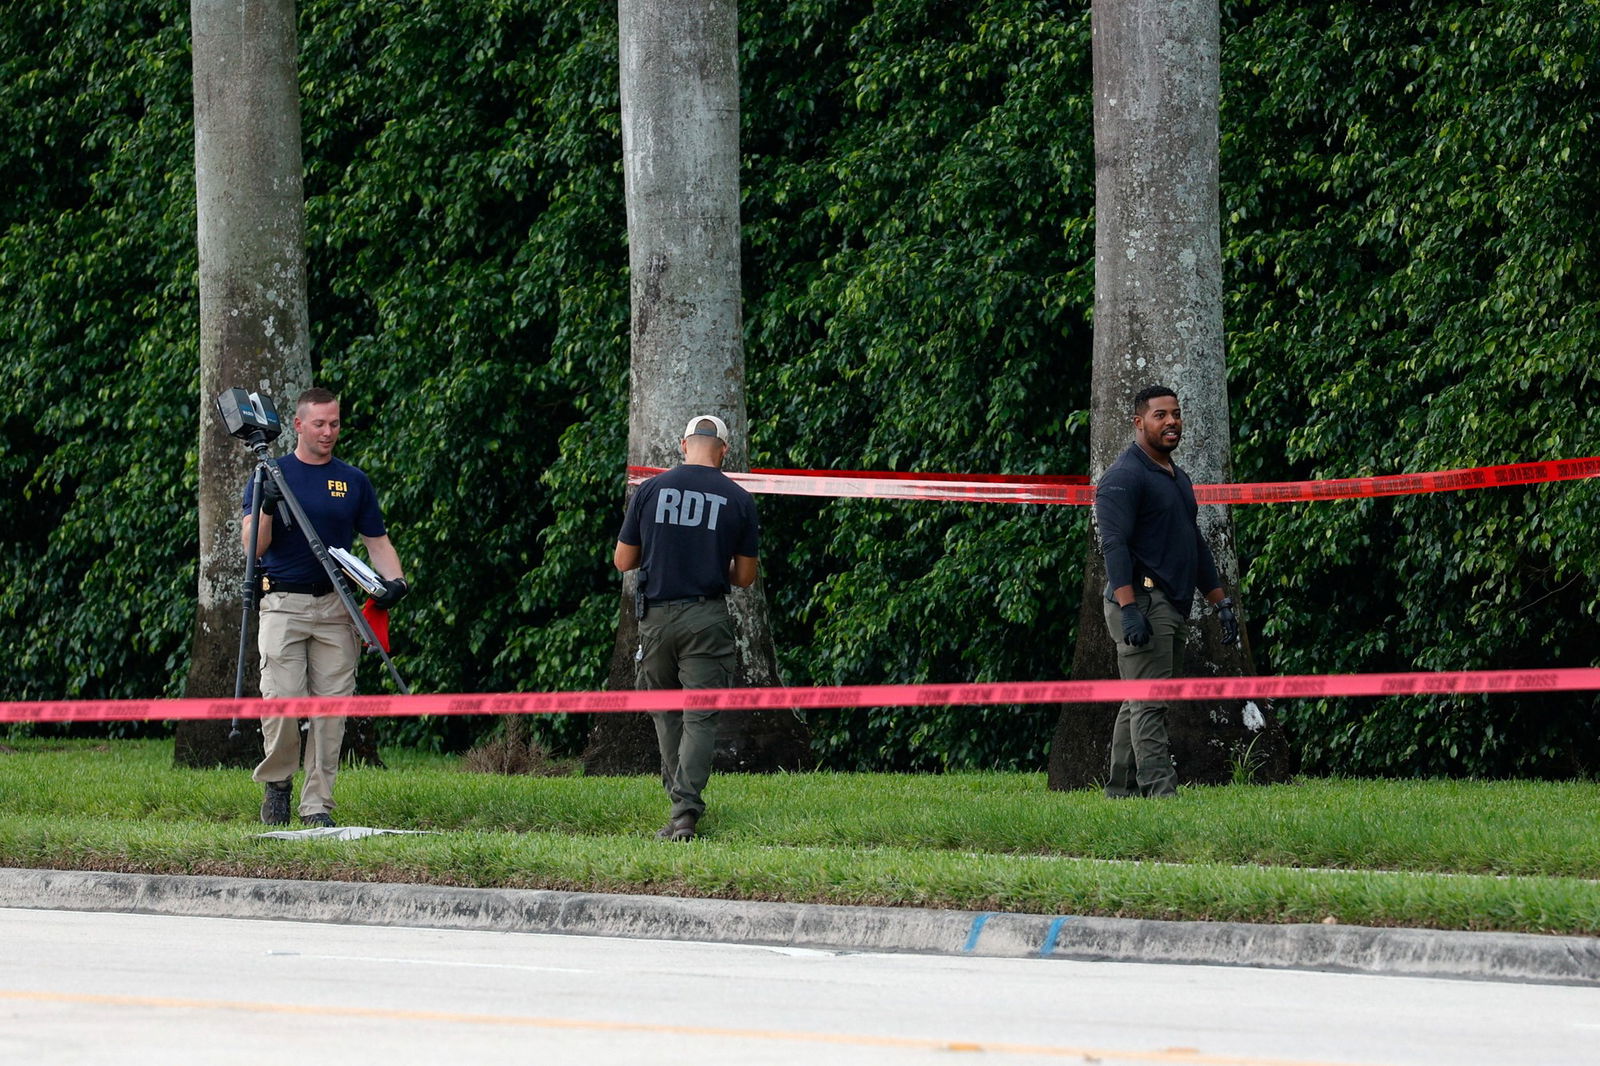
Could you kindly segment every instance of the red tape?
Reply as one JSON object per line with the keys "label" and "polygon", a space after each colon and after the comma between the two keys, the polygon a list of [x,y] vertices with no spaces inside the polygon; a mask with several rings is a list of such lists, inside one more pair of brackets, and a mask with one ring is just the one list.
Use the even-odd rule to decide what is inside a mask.
{"label": "red tape", "polygon": [[[753,493],[805,496],[1074,505],[1092,505],[1095,491],[1082,476],[1031,476],[755,469],[749,472],[729,472],[729,477]],[[1312,481],[1194,486],[1197,502],[1203,504],[1248,504],[1379,497],[1575,480],[1600,476],[1600,457],[1593,457],[1422,473]],[[628,466],[628,482],[633,485],[663,471],[659,468]]]}
{"label": "red tape", "polygon": [[1133,699],[1157,701],[1272,699],[1407,695],[1574,691],[1600,689],[1600,667],[1542,670],[1126,680],[674,690],[516,694],[427,694],[262,700],[204,699],[0,702],[0,722],[57,722],[253,718],[266,714],[297,717],[592,713],[680,710],[731,710],[1111,702]]}
{"label": "red tape", "polygon": [[1264,503],[1376,497],[1532,484],[1589,478],[1600,475],[1600,457],[1515,464],[1424,473],[1317,481],[1194,486],[1197,502],[1204,504]]}
{"label": "red tape", "polygon": [[[808,471],[757,469],[747,472],[728,471],[728,476],[752,493],[829,497],[931,500],[1014,503],[1091,504],[1095,490],[1082,475],[1029,476],[839,471]],[[629,466],[628,481],[633,485],[662,472],[661,468]]]}

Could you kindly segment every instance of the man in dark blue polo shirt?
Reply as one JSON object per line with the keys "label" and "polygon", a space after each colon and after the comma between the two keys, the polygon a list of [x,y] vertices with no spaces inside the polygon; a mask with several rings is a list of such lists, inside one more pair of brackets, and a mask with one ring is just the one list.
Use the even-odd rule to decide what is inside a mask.
{"label": "man in dark blue polo shirt", "polygon": [[[690,419],[679,445],[685,462],[642,483],[630,500],[614,551],[614,566],[623,572],[639,567],[647,611],[639,623],[642,656],[637,670],[641,689],[733,687],[737,653],[726,598],[731,586],[748,587],[757,577],[758,525],[753,497],[719,469],[728,452],[728,429],[719,417],[707,415]],[[672,805],[669,820],[657,836],[665,840],[691,840],[706,806],[701,794],[709,778],[716,741],[717,711],[652,712],[663,766],[663,782]]]}
{"label": "man in dark blue polo shirt", "polygon": [[[1233,604],[1221,586],[1212,555],[1197,525],[1198,510],[1190,478],[1170,458],[1182,438],[1182,414],[1175,392],[1162,386],[1144,388],[1134,399],[1134,439],[1100,479],[1095,492],[1095,517],[1107,572],[1104,617],[1117,651],[1119,674],[1124,680],[1172,678],[1181,662],[1185,627],[1197,587],[1218,610],[1225,644],[1239,639]],[[1169,751],[1165,704],[1132,700],[1122,703],[1114,725],[1107,796],[1175,796],[1176,774]]]}

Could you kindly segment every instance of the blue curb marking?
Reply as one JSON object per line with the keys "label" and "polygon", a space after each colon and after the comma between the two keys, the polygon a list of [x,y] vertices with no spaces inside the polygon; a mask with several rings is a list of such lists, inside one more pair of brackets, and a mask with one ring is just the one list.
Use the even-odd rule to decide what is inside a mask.
{"label": "blue curb marking", "polygon": [[[1062,928],[1076,916],[1058,916],[1051,922],[1039,951],[1039,957],[1047,958],[1053,954]],[[963,953],[972,953],[977,947],[982,931],[986,924],[997,912],[987,912],[974,916],[967,940],[961,949]]]}
{"label": "blue curb marking", "polygon": [[1062,916],[1056,918],[1050,926],[1039,953],[1041,957],[1048,958],[1054,951],[1060,931],[1066,923],[1073,920],[1073,916]]}
{"label": "blue curb marking", "polygon": [[962,949],[966,953],[971,953],[977,946],[982,929],[987,922],[996,912],[988,912],[977,915],[974,919],[967,940]]}

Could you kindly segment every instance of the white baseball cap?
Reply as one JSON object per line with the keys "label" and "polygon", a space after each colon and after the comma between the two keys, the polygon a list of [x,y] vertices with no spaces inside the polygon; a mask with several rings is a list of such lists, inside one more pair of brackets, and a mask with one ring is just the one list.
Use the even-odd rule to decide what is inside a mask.
{"label": "white baseball cap", "polygon": [[[729,434],[725,422],[717,416],[708,414],[694,417],[689,420],[684,430],[683,439],[696,435],[713,436],[725,444],[729,444]],[[710,422],[709,428],[703,424]]]}

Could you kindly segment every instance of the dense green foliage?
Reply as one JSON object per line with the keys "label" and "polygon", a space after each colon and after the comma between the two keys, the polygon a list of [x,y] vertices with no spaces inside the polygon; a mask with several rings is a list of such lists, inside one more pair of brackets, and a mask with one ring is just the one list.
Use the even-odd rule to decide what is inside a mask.
{"label": "dense green foliage", "polygon": [[0,643],[6,650],[0,690],[12,698],[49,694],[170,692],[186,661],[196,574],[194,453],[197,362],[192,124],[186,27],[163,19],[156,5],[54,3],[8,7],[0,17],[0,198],[0,521]]}
{"label": "dense green foliage", "polygon": [[[1600,155],[1592,128],[1600,95],[1600,5],[1515,2],[1248,6],[1258,14],[1237,29],[1227,70],[1224,210],[1231,212],[1230,358],[1243,479],[1348,476],[1597,455],[1600,439],[1591,412],[1600,337],[1600,262],[1596,258]],[[1600,606],[1594,561],[1600,557],[1600,482],[1239,511],[1243,541],[1256,547],[1246,586],[1267,638],[1264,668],[1283,673],[1592,666],[1600,659]],[[1592,772],[1600,763],[1594,694],[1518,700],[1459,698],[1321,702],[1293,708],[1290,721],[1311,764],[1390,773]]]}
{"label": "dense green foliage", "polygon": [[[418,593],[404,605],[402,667],[418,690],[592,689],[604,680],[617,598],[608,552],[619,516],[626,431],[627,288],[614,9],[584,0],[446,0],[412,5],[301,0],[301,72],[315,373],[346,400],[344,455],[373,474]],[[1600,326],[1595,270],[1598,5],[1570,0],[1296,3],[1224,3],[1223,208],[1236,473],[1241,480],[1360,475],[1591,455],[1600,439],[1586,410]],[[1093,171],[1088,5],[1061,0],[743,0],[745,339],[754,466],[1069,474],[1085,469],[1093,273]],[[191,126],[186,14],[167,5],[91,0],[7,8],[0,16],[0,171],[14,195],[0,203],[0,641],[9,649],[0,698],[175,695],[182,689],[194,588],[194,439],[211,398],[198,396]],[[1262,670],[1299,673],[1600,663],[1600,485],[1590,482],[1371,501],[1238,508],[1246,605]],[[1070,664],[1086,515],[1079,509],[765,498],[766,587],[786,679],[807,684],[1060,677]],[[1600,766],[1600,713],[1592,693],[1556,697],[1317,702],[1279,707],[1309,767],[1366,773],[1588,774]],[[956,709],[940,713],[855,712],[815,717],[818,759],[834,767],[1041,766],[1052,727],[1048,711]],[[400,740],[454,746],[479,722],[401,724]],[[544,723],[569,744],[582,723]]]}

